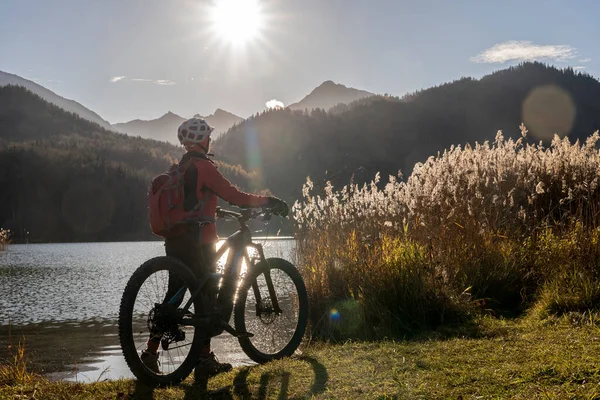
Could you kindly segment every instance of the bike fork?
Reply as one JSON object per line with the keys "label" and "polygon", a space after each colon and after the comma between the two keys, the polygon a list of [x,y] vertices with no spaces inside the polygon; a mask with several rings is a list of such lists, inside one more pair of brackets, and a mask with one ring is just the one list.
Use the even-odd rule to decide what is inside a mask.
{"label": "bike fork", "polygon": [[[279,307],[277,297],[270,273],[268,269],[264,272],[265,280],[271,301],[272,306],[275,313],[280,314],[283,312]],[[260,290],[256,281],[252,283],[252,286],[257,304],[261,304],[261,297]],[[254,244],[252,247],[258,252],[260,261],[266,263],[268,263],[264,255],[262,245],[258,244]],[[257,307],[257,313],[259,312]]]}

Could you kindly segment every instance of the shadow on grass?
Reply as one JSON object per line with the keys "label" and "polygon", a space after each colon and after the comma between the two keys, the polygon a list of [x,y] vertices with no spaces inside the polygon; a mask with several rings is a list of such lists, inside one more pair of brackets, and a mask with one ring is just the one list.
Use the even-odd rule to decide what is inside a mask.
{"label": "shadow on grass", "polygon": [[[260,378],[260,384],[256,398],[261,399],[266,399],[268,394],[268,389],[270,381],[279,381],[280,383],[278,400],[289,399],[289,394],[291,373],[286,371],[275,376],[270,373],[264,373]],[[308,397],[321,393],[325,391],[329,377],[326,368],[314,358],[305,356],[298,359],[305,362],[310,365],[314,373],[314,379],[311,387],[306,390],[305,395],[301,398]],[[242,398],[254,398],[248,387],[247,381],[247,377],[253,367],[248,367],[241,370],[236,376],[233,383],[233,390],[236,395]]]}
{"label": "shadow on grass", "polygon": [[[485,339],[490,339],[500,337],[505,337],[511,335],[515,330],[514,326],[509,327],[494,316],[491,315],[480,319],[471,319],[463,321],[443,324],[430,328],[398,329],[394,331],[394,329],[382,330],[374,331],[365,329],[356,331],[351,334],[334,329],[317,329],[312,333],[312,337],[315,342],[334,344],[343,344],[349,341],[369,343],[392,340],[397,341],[418,342],[434,340],[448,340],[456,338]],[[516,318],[505,318],[508,322]]]}
{"label": "shadow on grass", "polygon": [[[182,384],[180,387],[185,391],[184,400],[201,399],[228,400],[234,398],[233,395],[245,399],[267,399],[269,391],[269,386],[275,384],[279,384],[279,391],[278,399],[283,400],[292,399],[289,397],[291,374],[288,370],[276,375],[269,372],[264,373],[260,376],[258,392],[253,393],[248,383],[248,376],[255,367],[242,367],[233,380],[233,384],[214,390],[208,390],[208,378],[195,375],[193,384]],[[306,388],[303,395],[298,398],[303,398],[322,393],[326,390],[327,384],[329,377],[326,368],[318,361],[315,358],[304,356],[297,359],[309,364],[314,372],[314,378],[311,386]],[[135,381],[135,385],[134,392],[130,394],[128,400],[140,400],[153,399],[154,391],[155,388],[142,383],[139,381]]]}
{"label": "shadow on grass", "polygon": [[134,392],[129,396],[129,400],[140,400],[153,399],[153,395],[155,387],[149,386],[143,383],[136,379],[135,384]]}
{"label": "shadow on grass", "polygon": [[[259,379],[259,384],[258,391],[253,393],[248,383],[248,377],[250,373],[255,367],[245,367],[240,369],[234,379],[232,384],[215,390],[208,390],[208,382],[206,378],[196,376],[193,384],[189,385],[184,389],[185,393],[184,400],[199,399],[216,399],[224,400],[233,399],[235,394],[236,398],[249,399],[267,399],[269,392],[269,386],[275,384],[279,384],[278,397],[279,400],[289,399],[291,372],[285,371],[276,375],[268,372],[261,375]],[[301,398],[309,397],[324,392],[326,388],[329,377],[325,367],[315,359],[311,357],[301,357],[299,360],[306,362],[310,365],[314,373],[314,379],[312,384],[304,393]]]}
{"label": "shadow on grass", "polygon": [[515,331],[514,327],[510,328],[497,323],[485,322],[468,321],[460,324],[443,325],[433,330],[425,330],[405,339],[412,341],[435,340],[445,340],[457,338],[484,339],[489,339],[506,336]]}

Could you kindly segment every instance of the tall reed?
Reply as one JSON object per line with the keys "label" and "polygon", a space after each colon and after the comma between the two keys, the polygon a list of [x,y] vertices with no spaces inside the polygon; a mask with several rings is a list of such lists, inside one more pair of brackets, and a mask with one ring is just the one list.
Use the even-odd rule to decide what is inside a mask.
{"label": "tall reed", "polygon": [[0,228],[0,251],[2,251],[6,249],[10,240],[10,232],[11,231]]}
{"label": "tall reed", "polygon": [[[449,320],[461,320],[477,309],[513,314],[522,311],[544,295],[554,283],[582,273],[596,282],[600,272],[596,249],[588,243],[595,243],[600,225],[600,153],[597,146],[600,136],[597,131],[583,143],[570,143],[568,139],[555,136],[550,147],[528,142],[526,128],[521,124],[522,137],[516,140],[506,139],[499,131],[494,142],[453,147],[415,166],[412,174],[404,181],[392,175],[384,186],[378,174],[369,185],[350,184],[336,191],[329,183],[322,193],[316,193],[310,179],[304,186],[304,199],[293,208],[299,242],[298,251],[312,301],[311,320],[316,333],[339,332],[343,317],[334,305],[351,299],[362,315],[363,335],[403,335],[421,327],[430,328]],[[588,296],[587,305],[592,297],[589,287],[576,292]],[[577,303],[584,298],[576,295],[570,303]]]}

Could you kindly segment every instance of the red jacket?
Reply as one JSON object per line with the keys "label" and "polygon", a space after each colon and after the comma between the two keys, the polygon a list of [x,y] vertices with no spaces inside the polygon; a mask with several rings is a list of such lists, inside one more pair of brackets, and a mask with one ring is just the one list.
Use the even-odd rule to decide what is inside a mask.
{"label": "red jacket", "polygon": [[[206,158],[198,158],[187,170],[185,176],[186,185],[194,182],[188,182],[189,178],[194,176],[193,169],[194,165],[197,171],[196,188],[196,198],[203,202],[203,216],[214,220],[216,216],[216,209],[219,197],[233,205],[241,207],[253,207],[266,205],[269,197],[250,194],[240,191],[229,182],[218,170],[212,161]],[[202,243],[215,243],[218,239],[215,222],[202,227]],[[192,153],[188,153],[183,157],[182,162],[196,155]]]}

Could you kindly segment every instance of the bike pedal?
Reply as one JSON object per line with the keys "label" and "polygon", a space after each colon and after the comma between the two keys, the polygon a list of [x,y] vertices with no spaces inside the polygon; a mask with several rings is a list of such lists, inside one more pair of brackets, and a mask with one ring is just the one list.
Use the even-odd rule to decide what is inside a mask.
{"label": "bike pedal", "polygon": [[246,337],[244,338],[249,338],[255,336],[251,333],[247,332],[240,332],[236,330],[224,321],[221,321],[221,328],[223,329],[233,336],[237,338]]}

